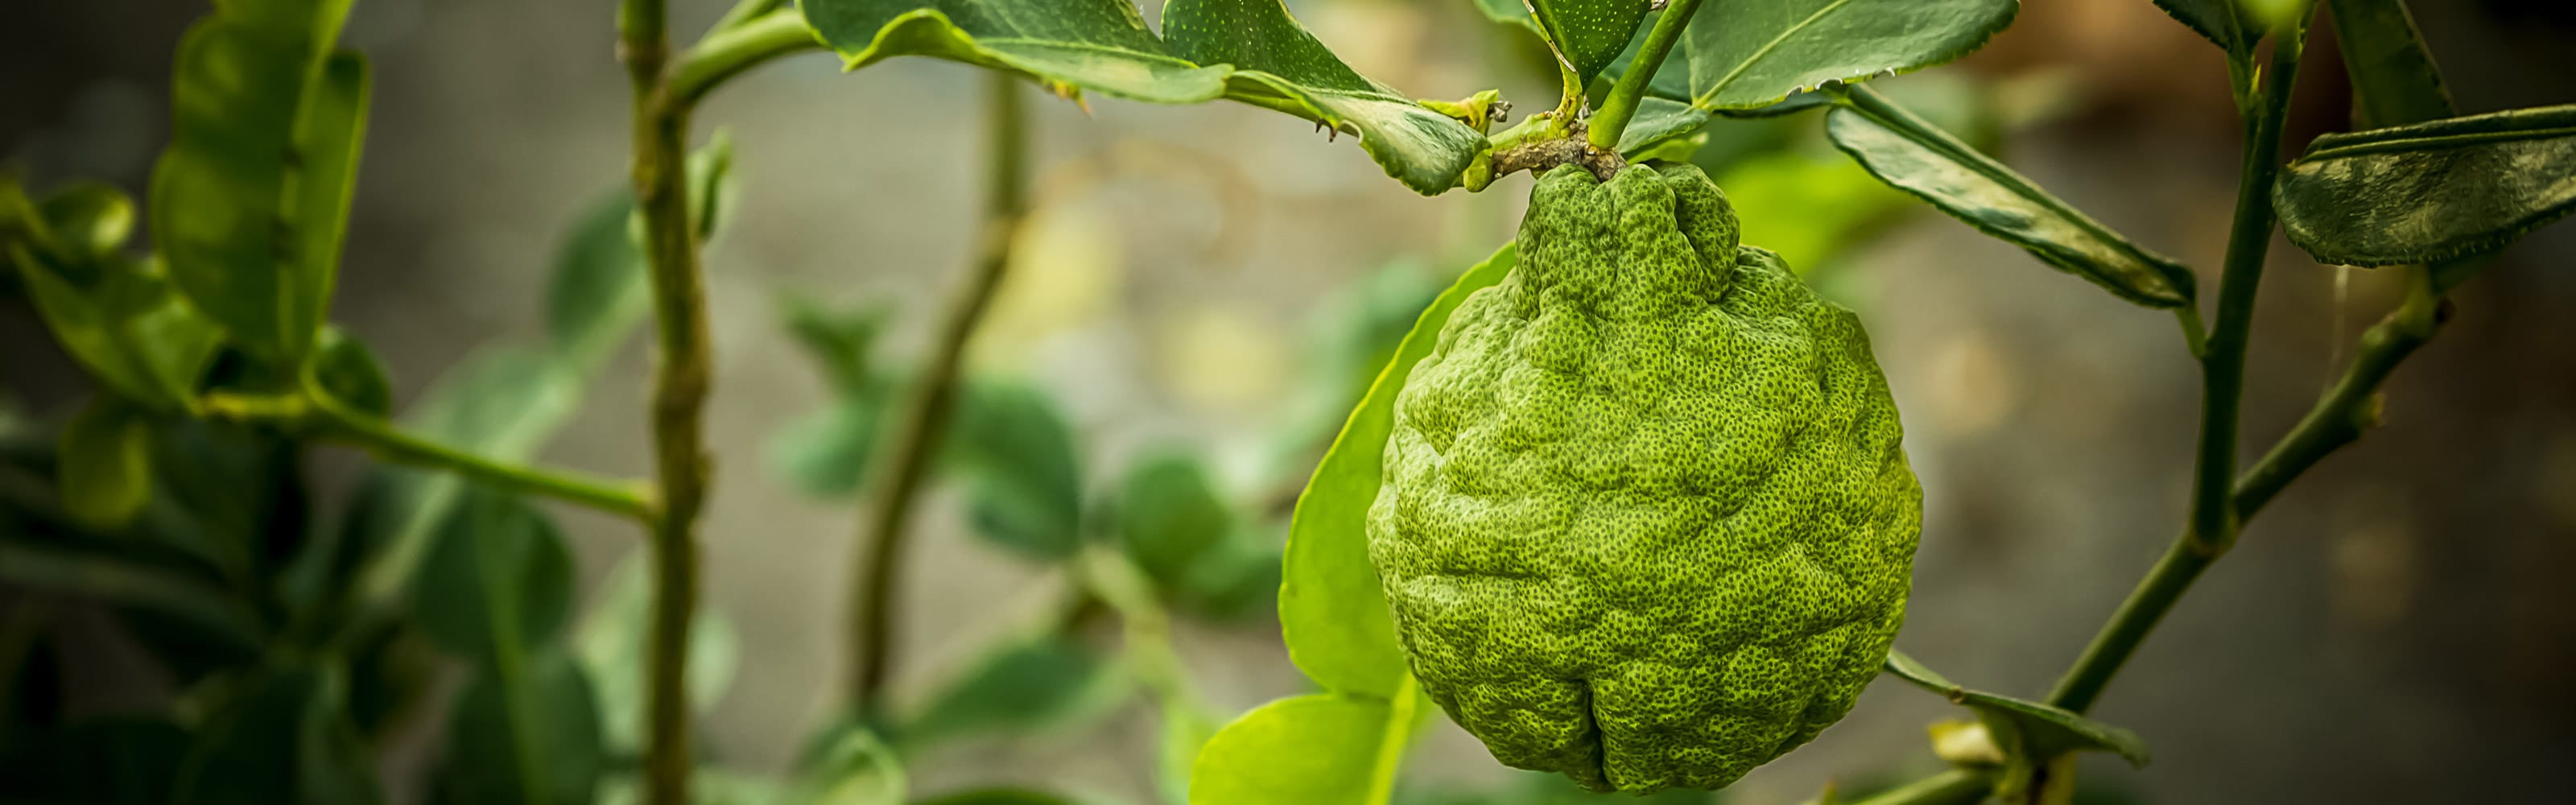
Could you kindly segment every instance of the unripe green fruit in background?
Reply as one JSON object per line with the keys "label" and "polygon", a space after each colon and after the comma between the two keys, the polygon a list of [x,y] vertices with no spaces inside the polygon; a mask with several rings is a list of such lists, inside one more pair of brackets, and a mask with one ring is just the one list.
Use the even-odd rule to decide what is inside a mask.
{"label": "unripe green fruit in background", "polygon": [[1771,252],[1738,244],[1738,224],[1723,194],[1695,167],[1627,167],[1607,183],[1570,164],[1540,178],[1518,237],[1520,264],[1498,285],[1476,292],[1456,310],[1397,398],[1381,488],[1368,517],[1369,546],[1413,670],[1428,695],[1508,766],[1561,772],[1597,791],[1720,787],[1813,737],[1841,717],[1880,667],[1901,624],[1921,522],[1921,491],[1901,449],[1899,416],[1854,314],[1818,297]]}

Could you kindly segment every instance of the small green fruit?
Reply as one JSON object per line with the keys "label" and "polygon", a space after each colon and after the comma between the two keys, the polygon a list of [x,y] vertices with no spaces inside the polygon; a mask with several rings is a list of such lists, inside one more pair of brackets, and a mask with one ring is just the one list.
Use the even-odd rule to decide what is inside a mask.
{"label": "small green fruit", "polygon": [[1739,246],[1737,222],[1722,193],[1696,168],[1629,167],[1606,183],[1569,164],[1540,178],[1519,235],[1520,264],[1500,284],[1477,292],[1458,308],[1397,399],[1382,488],[1368,516],[1369,546],[1413,670],[1427,694],[1508,766],[1562,772],[1596,791],[1718,787],[1814,737],[1844,714],[1881,665],[1901,624],[1921,522],[1921,491],[1901,449],[1899,416],[1854,315],[1816,296],[1769,251]]}

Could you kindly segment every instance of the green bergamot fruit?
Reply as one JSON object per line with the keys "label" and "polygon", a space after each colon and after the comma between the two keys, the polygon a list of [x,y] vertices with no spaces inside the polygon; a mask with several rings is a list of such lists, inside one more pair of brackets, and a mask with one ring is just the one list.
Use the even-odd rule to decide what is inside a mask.
{"label": "green bergamot fruit", "polygon": [[1695,167],[1628,167],[1606,183],[1570,164],[1540,178],[1518,237],[1520,262],[1500,284],[1476,292],[1457,309],[1396,400],[1382,488],[1368,516],[1369,546],[1414,673],[1429,696],[1508,766],[1561,772],[1596,791],[1717,788],[1810,739],[1842,716],[1879,669],[1901,624],[1921,522],[1921,491],[1901,449],[1899,416],[1855,316],[1815,295],[1770,251],[1738,245],[1738,224],[1724,195]]}

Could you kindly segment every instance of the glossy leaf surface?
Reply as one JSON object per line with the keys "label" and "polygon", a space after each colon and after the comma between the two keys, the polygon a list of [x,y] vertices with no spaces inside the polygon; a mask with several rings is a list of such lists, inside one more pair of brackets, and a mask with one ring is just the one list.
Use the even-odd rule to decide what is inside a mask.
{"label": "glossy leaf surface", "polygon": [[1297,501],[1285,555],[1279,605],[1283,636],[1294,662],[1310,678],[1332,691],[1391,698],[1408,671],[1376,573],[1367,556],[1366,516],[1380,488],[1383,446],[1391,428],[1393,404],[1413,366],[1430,353],[1447,318],[1470,294],[1500,282],[1517,262],[1516,246],[1507,244],[1486,260],[1465,272],[1424,311],[1344,426]]}
{"label": "glossy leaf surface", "polygon": [[1562,62],[1562,67],[1574,73],[1578,87],[1587,85],[1619,57],[1636,34],[1650,4],[1636,0],[1531,0],[1529,6],[1543,35]]}
{"label": "glossy leaf surface", "polygon": [[[1797,91],[1815,89],[1828,82],[1848,82],[1918,70],[1966,56],[2010,24],[2019,9],[2019,0],[1704,0],[1683,38],[1692,105],[1702,109],[1747,109],[1770,105]],[[1668,61],[1656,76],[1677,67]]]}
{"label": "glossy leaf surface", "polygon": [[1354,805],[1384,805],[1405,749],[1418,725],[1417,710],[1422,701],[1407,679],[1395,699],[1336,693],[1311,694],[1276,700],[1250,711],[1218,731],[1201,750],[1194,765],[1189,790],[1189,805],[1305,805],[1309,803],[1350,803]]}
{"label": "glossy leaf surface", "polygon": [[2139,246],[2043,190],[2022,175],[1897,109],[1881,114],[1905,114],[1908,122],[1894,127],[1853,108],[1836,108],[1827,115],[1827,133],[1832,142],[1880,179],[1993,236],[2023,247],[2045,263],[2084,278],[2136,304],[2162,308],[2186,305],[2193,297],[2193,275],[2180,263]]}
{"label": "glossy leaf surface", "polygon": [[1147,102],[1185,104],[1228,98],[1280,111],[1359,136],[1363,148],[1390,174],[1418,192],[1433,195],[1453,187],[1485,141],[1482,134],[1352,71],[1297,22],[1277,0],[1175,0],[1165,5],[1160,39],[1129,0],[803,0],[802,10],[812,29],[854,69],[895,56],[924,55],[1020,73],[1067,93],[1087,91]]}
{"label": "glossy leaf surface", "polygon": [[1963,688],[1901,652],[1891,650],[1885,669],[1910,683],[1977,711],[1990,727],[2008,727],[2037,759],[2045,759],[2068,751],[2105,751],[2117,754],[2135,767],[2143,767],[2150,761],[2146,744],[2134,733],[2048,704]]}
{"label": "glossy leaf surface", "polygon": [[2496,249],[2576,209],[2576,105],[2516,110],[2318,137],[2307,153],[2284,169],[2274,188],[2274,202],[2289,238],[2322,262],[2362,266],[2439,262]]}

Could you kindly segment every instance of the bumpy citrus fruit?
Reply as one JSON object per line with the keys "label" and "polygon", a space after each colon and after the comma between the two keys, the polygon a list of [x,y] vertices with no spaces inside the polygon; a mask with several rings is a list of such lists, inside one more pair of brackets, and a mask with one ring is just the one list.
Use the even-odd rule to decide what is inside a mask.
{"label": "bumpy citrus fruit", "polygon": [[1567,165],[1541,177],[1519,234],[1520,264],[1499,284],[1473,294],[1455,312],[1396,400],[1382,488],[1368,517],[1369,546],[1413,670],[1428,695],[1508,766],[1562,772],[1597,791],[1719,787],[1808,740],[1841,717],[1876,672],[1901,624],[1921,522],[1921,491],[1901,449],[1899,416],[1855,316],[1815,295],[1768,250],[1739,246],[1736,220],[1724,196],[1698,169],[1629,167],[1607,182]]}

